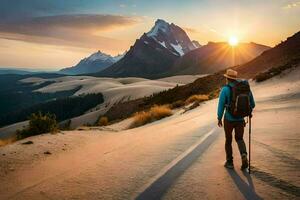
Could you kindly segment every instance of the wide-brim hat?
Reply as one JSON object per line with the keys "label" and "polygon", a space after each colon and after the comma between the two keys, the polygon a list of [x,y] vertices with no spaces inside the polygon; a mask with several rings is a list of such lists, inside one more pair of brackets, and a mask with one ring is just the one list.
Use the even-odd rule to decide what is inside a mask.
{"label": "wide-brim hat", "polygon": [[226,76],[226,78],[235,80],[238,79],[238,72],[234,70],[230,69],[228,69],[224,75],[225,78]]}

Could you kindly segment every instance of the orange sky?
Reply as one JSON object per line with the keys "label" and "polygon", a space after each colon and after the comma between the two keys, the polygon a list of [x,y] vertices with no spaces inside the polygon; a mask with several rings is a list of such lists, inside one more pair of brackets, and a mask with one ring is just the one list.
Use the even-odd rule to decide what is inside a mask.
{"label": "orange sky", "polygon": [[98,50],[114,55],[121,53],[128,49],[144,32],[148,32],[157,18],[172,22],[186,30],[191,39],[198,40],[201,44],[205,44],[209,41],[226,41],[231,35],[235,35],[243,42],[254,42],[273,46],[300,30],[300,1],[276,0],[241,2],[225,0],[221,1],[185,1],[173,3],[175,1],[139,1],[135,0],[121,1],[84,1],[84,6],[80,5],[82,1],[74,0],[77,4],[58,3],[41,10],[35,10],[43,7],[44,2],[57,2],[49,0],[41,1],[40,5],[31,6],[26,4],[20,6],[19,11],[13,7],[13,0],[0,4],[0,41],[0,67],[21,67],[57,70],[64,67],[75,65],[81,59]]}

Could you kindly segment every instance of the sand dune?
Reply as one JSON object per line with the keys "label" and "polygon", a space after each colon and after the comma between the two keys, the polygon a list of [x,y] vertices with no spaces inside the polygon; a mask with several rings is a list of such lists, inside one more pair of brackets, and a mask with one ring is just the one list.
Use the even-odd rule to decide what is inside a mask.
{"label": "sand dune", "polygon": [[12,135],[15,135],[15,132],[18,130],[20,130],[27,126],[28,126],[29,121],[28,120],[26,121],[20,122],[13,124],[0,128],[0,138],[1,140],[5,140],[11,138]]}
{"label": "sand dune", "polygon": [[[132,96],[140,97],[147,94],[171,88],[179,84],[181,85],[192,82],[199,77],[195,75],[196,76],[184,76],[172,77],[159,80],[152,80],[141,78],[127,77],[129,78],[101,78],[86,76],[69,76],[49,79],[35,78],[28,78],[21,80],[21,82],[39,84],[48,81],[54,81],[55,83],[46,86],[39,89],[35,90],[36,92],[51,93],[59,91],[64,91],[74,89],[81,85],[81,89],[74,94],[75,95],[85,94],[90,93],[105,93],[105,91],[110,91],[115,88],[121,94],[123,89],[128,94],[128,90],[132,90]],[[144,87],[148,90],[139,96],[135,90],[135,89]],[[150,88],[154,88],[152,92]]]}
{"label": "sand dune", "polygon": [[[295,199],[299,193],[294,188],[299,188],[299,178],[297,174],[299,167],[299,134],[297,122],[299,115],[299,104],[292,97],[300,92],[299,80],[294,78],[299,76],[300,70],[298,69],[289,74],[274,78],[263,83],[258,84],[251,82],[254,95],[257,101],[253,119],[253,135],[252,163],[255,168],[251,177],[237,169],[233,171],[229,171],[223,168],[223,162],[225,158],[224,145],[224,137],[222,129],[217,128],[215,115],[217,100],[207,101],[199,107],[184,114],[179,114],[180,110],[172,116],[156,122],[138,128],[116,132],[103,131],[99,130],[67,131],[55,135],[47,134],[32,137],[1,148],[0,152],[6,156],[0,156],[0,182],[3,186],[0,190],[0,198],[23,199],[43,199],[47,198],[58,199],[86,198],[91,199],[130,199],[140,193],[142,188],[158,178],[164,169],[174,169],[174,163],[183,155],[194,162],[179,168],[181,175],[174,178],[179,171],[173,171],[172,176],[160,187],[164,192],[163,199],[198,199],[204,196],[213,199],[241,199],[268,198]],[[193,145],[197,144],[210,130],[217,131],[216,137],[210,146],[202,148],[204,152],[200,156],[193,148],[190,154],[185,154]],[[238,157],[237,147],[234,141],[233,149],[237,168],[240,164]],[[21,143],[29,140],[33,141],[33,145],[21,145]],[[44,151],[50,151],[52,155],[45,155]],[[223,186],[216,193],[215,190],[219,185]],[[283,97],[277,102],[278,96]],[[282,104],[283,108],[277,109]]]}
{"label": "sand dune", "polygon": [[[71,129],[86,124],[93,124],[101,114],[104,114],[114,103],[130,100],[147,96],[175,87],[177,85],[181,85],[189,83],[200,77],[200,75],[185,75],[183,76],[176,76],[155,80],[134,77],[120,78],[102,78],[87,76],[67,76],[47,79],[32,77],[20,80],[22,83],[31,83],[36,85],[41,84],[47,81],[51,81],[55,82],[51,84],[36,90],[34,92],[51,93],[61,91],[71,90],[76,88],[81,87],[74,95],[78,95],[92,93],[102,93],[104,96],[104,103],[88,111],[82,115],[71,119]],[[14,129],[10,128],[10,134]],[[12,127],[18,127],[17,125]]]}

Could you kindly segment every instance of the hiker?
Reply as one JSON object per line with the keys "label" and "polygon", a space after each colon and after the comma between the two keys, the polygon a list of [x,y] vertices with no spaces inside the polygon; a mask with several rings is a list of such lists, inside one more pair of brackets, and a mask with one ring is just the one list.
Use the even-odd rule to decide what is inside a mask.
{"label": "hiker", "polygon": [[232,148],[232,135],[233,129],[235,132],[235,139],[238,145],[238,146],[242,161],[241,169],[243,170],[247,168],[248,166],[247,151],[245,143],[243,139],[244,132],[244,128],[246,125],[244,118],[247,116],[252,117],[252,111],[255,106],[254,100],[248,81],[238,79],[238,73],[232,69],[228,69],[224,75],[226,78],[226,84],[221,90],[219,98],[218,109],[217,116],[218,114],[218,126],[221,127],[223,126],[222,121],[224,110],[226,108],[224,119],[225,142],[226,160],[224,165],[226,168],[233,169],[234,167],[233,163]]}

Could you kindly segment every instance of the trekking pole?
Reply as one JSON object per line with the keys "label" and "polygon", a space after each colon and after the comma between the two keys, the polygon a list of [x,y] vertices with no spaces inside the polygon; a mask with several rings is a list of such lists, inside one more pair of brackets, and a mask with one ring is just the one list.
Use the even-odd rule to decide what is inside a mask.
{"label": "trekking pole", "polygon": [[250,164],[251,162],[251,116],[249,116],[249,164],[248,169],[250,175],[251,172]]}

